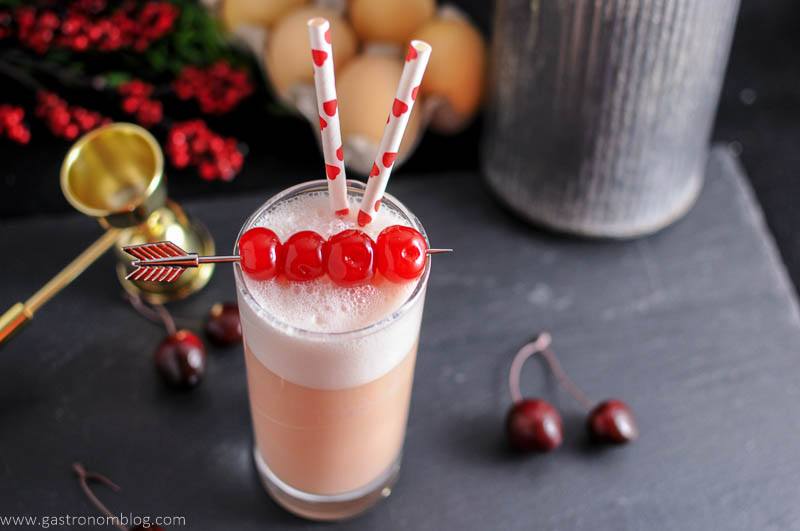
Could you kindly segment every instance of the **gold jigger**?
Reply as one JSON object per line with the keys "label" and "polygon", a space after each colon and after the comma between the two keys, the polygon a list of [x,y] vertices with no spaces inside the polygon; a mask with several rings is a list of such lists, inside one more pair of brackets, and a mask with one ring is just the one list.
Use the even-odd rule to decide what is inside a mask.
{"label": "gold jigger", "polygon": [[157,303],[183,298],[201,289],[213,274],[213,265],[188,271],[174,284],[125,280],[131,264],[121,248],[125,246],[168,240],[189,249],[197,249],[208,255],[214,254],[215,248],[211,235],[203,225],[189,217],[176,203],[167,199],[163,168],[163,154],[156,140],[144,129],[134,124],[114,123],[92,131],[77,141],[67,154],[61,169],[61,184],[64,195],[77,210],[97,219],[106,232],[26,301],[17,303],[0,316],[0,344],[4,343],[18,329],[33,318],[34,313],[116,243],[117,273],[124,288],[131,293]]}
{"label": "gold jigger", "polygon": [[126,123],[113,123],[90,132],[75,143],[64,160],[61,170],[61,186],[66,199],[80,212],[96,218],[103,228],[120,230],[115,251],[118,259],[117,273],[123,287],[132,294],[138,294],[150,302],[161,303],[186,297],[204,287],[213,273],[213,266],[189,271],[173,285],[153,282],[129,281],[124,278],[131,271],[129,258],[120,249],[125,246],[168,240],[189,249],[202,249],[203,253],[213,254],[215,249],[213,238],[201,223],[187,215],[179,205],[167,198],[163,154],[159,145],[150,133],[137,125]]}

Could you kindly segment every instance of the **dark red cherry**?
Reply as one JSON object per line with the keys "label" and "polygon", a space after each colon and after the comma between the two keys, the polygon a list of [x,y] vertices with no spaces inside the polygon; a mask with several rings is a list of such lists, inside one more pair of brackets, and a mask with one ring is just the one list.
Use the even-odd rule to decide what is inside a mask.
{"label": "dark red cherry", "polygon": [[284,244],[283,252],[284,256],[283,271],[287,279],[295,281],[307,281],[315,279],[324,274],[323,252],[324,240],[322,236],[313,231],[302,231],[292,235]]}
{"label": "dark red cherry", "polygon": [[194,334],[187,330],[179,330],[175,334],[167,336],[159,345],[155,353],[155,364],[158,371],[166,383],[174,387],[185,388],[192,388],[199,384],[204,375],[206,366],[206,350],[201,340]]}
{"label": "dark red cherry", "polygon": [[612,399],[601,402],[590,412],[587,423],[587,427],[591,436],[599,441],[620,444],[626,443],[634,440],[638,437],[639,432],[632,412],[625,403],[619,400]]}
{"label": "dark red cherry", "polygon": [[238,244],[241,269],[249,276],[258,280],[270,280],[280,273],[282,247],[278,236],[270,229],[263,227],[255,227],[245,232],[240,238]]}
{"label": "dark red cherry", "polygon": [[239,312],[237,304],[233,303],[215,303],[210,310],[205,325],[205,332],[210,341],[217,346],[227,346],[241,343],[242,337],[242,333]]}
{"label": "dark red cherry", "polygon": [[325,265],[329,277],[335,284],[346,287],[362,284],[370,280],[374,274],[374,243],[368,235],[362,231],[350,229],[341,232],[329,238],[325,246]]}
{"label": "dark red cherry", "polygon": [[562,420],[557,410],[549,403],[541,399],[522,399],[511,406],[506,421],[506,428],[508,439],[512,447],[520,451],[527,452],[531,451],[548,452],[560,446],[563,440],[562,425]]}
{"label": "dark red cherry", "polygon": [[376,245],[377,260],[377,268],[384,277],[393,282],[403,282],[416,279],[421,275],[425,267],[427,256],[427,244],[423,235],[411,227],[395,225],[385,229],[379,234]]}

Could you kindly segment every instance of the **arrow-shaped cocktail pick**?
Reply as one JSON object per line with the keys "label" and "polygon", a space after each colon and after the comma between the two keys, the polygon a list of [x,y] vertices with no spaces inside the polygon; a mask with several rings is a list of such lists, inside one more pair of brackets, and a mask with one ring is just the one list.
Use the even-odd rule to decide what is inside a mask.
{"label": "arrow-shaped cocktail pick", "polygon": [[157,242],[123,247],[124,251],[135,258],[130,264],[136,269],[126,276],[128,280],[162,282],[172,282],[178,279],[187,268],[197,267],[201,264],[210,263],[235,262],[240,260],[240,256],[200,256],[196,253],[189,253],[170,241]]}
{"label": "arrow-shaped cocktail pick", "polygon": [[[187,268],[197,267],[202,264],[234,262],[239,262],[242,258],[236,255],[224,256],[200,256],[196,253],[189,253],[170,241],[157,242],[123,247],[124,251],[135,258],[130,264],[136,269],[126,276],[127,280],[161,282],[175,282]],[[425,252],[430,255],[452,252],[452,249],[429,249]]]}

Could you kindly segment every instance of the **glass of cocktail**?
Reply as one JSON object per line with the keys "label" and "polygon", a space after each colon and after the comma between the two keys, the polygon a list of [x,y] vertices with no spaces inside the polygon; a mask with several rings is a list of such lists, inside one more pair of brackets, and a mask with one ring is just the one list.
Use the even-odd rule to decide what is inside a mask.
{"label": "glass of cocktail", "polygon": [[[430,263],[428,259],[421,277],[408,282],[391,282],[384,278],[352,287],[341,287],[325,277],[302,283],[276,278],[265,282],[248,277],[238,265],[234,267],[244,341],[251,412],[255,439],[254,456],[259,475],[271,496],[288,510],[313,519],[338,519],[356,515],[390,493],[399,470]],[[357,226],[355,211],[346,218],[331,213],[326,181],[312,181],[282,191],[260,206],[242,228],[242,233],[255,227],[269,227],[283,242],[300,230],[312,230],[326,238]],[[410,226],[425,235],[422,224],[403,204],[385,194],[380,216],[362,230],[375,241],[384,228],[395,225]],[[347,192],[352,204],[359,205],[364,189],[351,181]]]}

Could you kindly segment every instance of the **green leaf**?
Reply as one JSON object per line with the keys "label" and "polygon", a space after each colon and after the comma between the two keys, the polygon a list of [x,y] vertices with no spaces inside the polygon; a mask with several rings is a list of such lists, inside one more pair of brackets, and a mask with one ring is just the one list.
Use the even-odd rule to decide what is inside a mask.
{"label": "green leaf", "polygon": [[130,73],[126,72],[118,71],[112,71],[104,74],[103,77],[107,84],[111,88],[116,88],[125,83],[131,80],[133,77]]}

